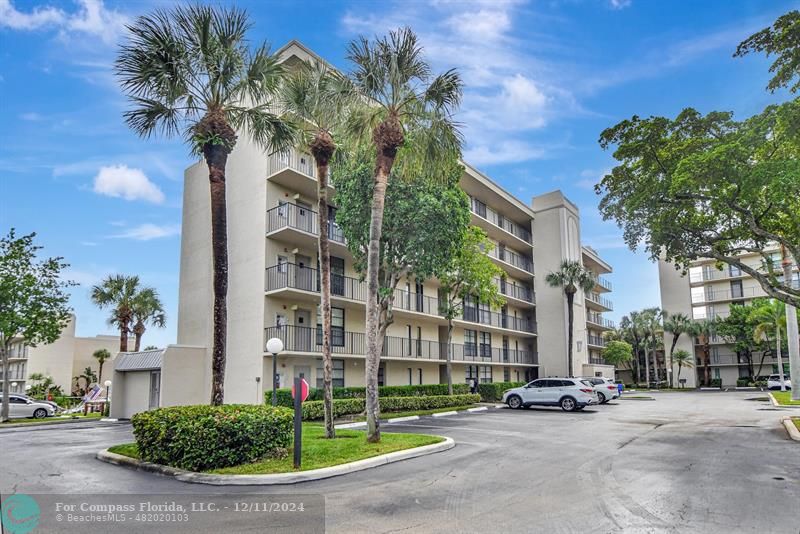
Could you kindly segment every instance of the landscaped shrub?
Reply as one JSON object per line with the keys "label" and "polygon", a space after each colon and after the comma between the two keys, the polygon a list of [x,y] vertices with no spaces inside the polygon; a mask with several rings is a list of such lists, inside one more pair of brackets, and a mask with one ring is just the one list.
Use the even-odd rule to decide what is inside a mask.
{"label": "landscaped shrub", "polygon": [[[387,397],[426,396],[447,395],[447,384],[428,384],[426,385],[384,386],[379,386],[379,397]],[[366,396],[366,387],[334,387],[333,392],[333,399],[362,398]],[[290,388],[282,388],[277,390],[277,402],[279,406],[293,407]],[[323,401],[323,388],[310,388],[307,401]],[[468,394],[468,385],[459,383],[453,385],[453,394]],[[271,405],[272,391],[268,389],[265,393],[265,402]]]}
{"label": "landscaped shrub", "polygon": [[738,378],[736,383],[737,387],[745,387],[749,386],[752,382],[752,379],[749,377],[741,377],[743,378]]}
{"label": "landscaped shrub", "polygon": [[196,471],[227,467],[251,462],[290,446],[292,440],[293,420],[292,410],[255,405],[225,405],[219,406],[197,405],[169,407],[138,413],[132,417],[133,430],[141,459],[150,462]]}
{"label": "landscaped shrub", "polygon": [[509,389],[524,386],[527,382],[495,382],[491,383],[483,383],[479,384],[478,389],[482,402],[497,402],[501,400],[504,392]]}
{"label": "landscaped shrub", "polygon": [[[395,397],[383,397],[379,398],[380,409],[381,413],[389,413],[393,412],[427,410],[469,405],[480,401],[480,396],[476,394],[462,394],[453,396],[443,395]],[[335,399],[333,403],[334,417],[340,417],[346,415],[361,414],[365,409],[365,399],[361,398]],[[308,401],[303,403],[303,420],[319,420],[324,418],[323,401]]]}
{"label": "landscaped shrub", "polygon": [[713,378],[715,379],[711,379],[710,384],[711,387],[721,387],[722,385],[721,378]]}

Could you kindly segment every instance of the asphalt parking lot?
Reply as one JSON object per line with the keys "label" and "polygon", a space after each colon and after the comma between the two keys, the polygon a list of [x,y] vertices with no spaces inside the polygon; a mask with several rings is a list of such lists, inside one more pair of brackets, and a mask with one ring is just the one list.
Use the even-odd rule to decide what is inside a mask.
{"label": "asphalt parking lot", "polygon": [[[696,532],[701,533],[765,532],[797,534],[800,530],[800,443],[791,441],[779,424],[780,416],[800,411],[772,407],[760,392],[698,393],[654,393],[655,401],[623,400],[569,414],[554,408],[517,410],[503,409],[382,427],[386,430],[432,433],[453,437],[458,445],[450,451],[331,479],[282,488],[235,487],[223,489],[227,493],[304,493],[325,495],[327,532],[600,532]],[[168,478],[112,466],[93,459],[96,450],[132,440],[129,425],[95,425],[83,427],[1,430],[3,465],[0,482],[1,493],[162,493],[203,494],[220,493],[219,487],[185,484]]]}

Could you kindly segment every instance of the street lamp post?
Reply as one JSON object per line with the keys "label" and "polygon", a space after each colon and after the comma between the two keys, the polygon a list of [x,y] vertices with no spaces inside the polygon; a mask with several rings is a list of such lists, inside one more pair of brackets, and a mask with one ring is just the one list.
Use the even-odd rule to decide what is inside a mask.
{"label": "street lamp post", "polygon": [[111,380],[105,380],[104,384],[106,388],[106,398],[107,412],[107,416],[110,417],[110,397],[109,393],[112,382]]}
{"label": "street lamp post", "polygon": [[272,364],[273,369],[272,376],[272,406],[277,406],[277,357],[279,353],[283,351],[284,347],[282,340],[278,338],[272,338],[267,341],[267,350],[272,356]]}

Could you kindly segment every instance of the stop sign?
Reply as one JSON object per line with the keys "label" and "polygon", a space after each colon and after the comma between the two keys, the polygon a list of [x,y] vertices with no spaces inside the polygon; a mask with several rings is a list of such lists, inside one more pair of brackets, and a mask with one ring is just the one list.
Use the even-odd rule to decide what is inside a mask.
{"label": "stop sign", "polygon": [[[309,397],[309,384],[304,378],[300,379],[301,387],[301,393],[300,397],[302,403]],[[294,400],[296,393],[294,384],[291,389],[291,395]]]}

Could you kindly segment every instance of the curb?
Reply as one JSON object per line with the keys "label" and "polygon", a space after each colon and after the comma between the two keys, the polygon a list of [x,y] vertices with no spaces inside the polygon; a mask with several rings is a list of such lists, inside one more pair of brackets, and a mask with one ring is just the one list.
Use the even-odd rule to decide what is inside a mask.
{"label": "curb", "polygon": [[[392,418],[380,421],[384,424],[392,424],[405,422],[419,420],[423,417],[440,417],[449,416],[487,411],[490,409],[506,408],[506,404],[496,404],[489,406],[481,406],[459,411],[455,411],[439,412],[422,416],[417,415]],[[366,427],[366,422],[356,422],[354,423],[343,423],[334,425],[336,429],[356,429]]]}
{"label": "curb", "polygon": [[781,418],[781,422],[787,431],[789,435],[790,439],[800,442],[800,431],[797,427],[792,421],[792,417],[786,416]]}
{"label": "curb", "polygon": [[438,412],[431,414],[434,417],[444,417],[449,416],[458,415],[458,411],[448,411],[444,412]]}
{"label": "curb", "polygon": [[97,418],[93,418],[91,419],[82,419],[76,420],[66,419],[62,421],[54,422],[32,423],[8,423],[0,425],[0,431],[5,429],[20,428],[24,427],[34,429],[40,429],[44,427],[56,427],[66,425],[76,425],[92,423],[107,422],[105,420]]}
{"label": "curb", "polygon": [[99,451],[96,455],[97,459],[107,463],[172,477],[181,482],[212,485],[285,485],[324,479],[360,471],[400,461],[445,451],[456,447],[453,438],[443,437],[443,442],[390,453],[340,465],[300,472],[256,475],[219,475],[193,472],[143,461],[109,452],[107,449]]}
{"label": "curb", "polygon": [[769,392],[768,395],[773,406],[781,408],[798,409],[800,409],[800,405],[788,405],[780,404],[771,392]]}

